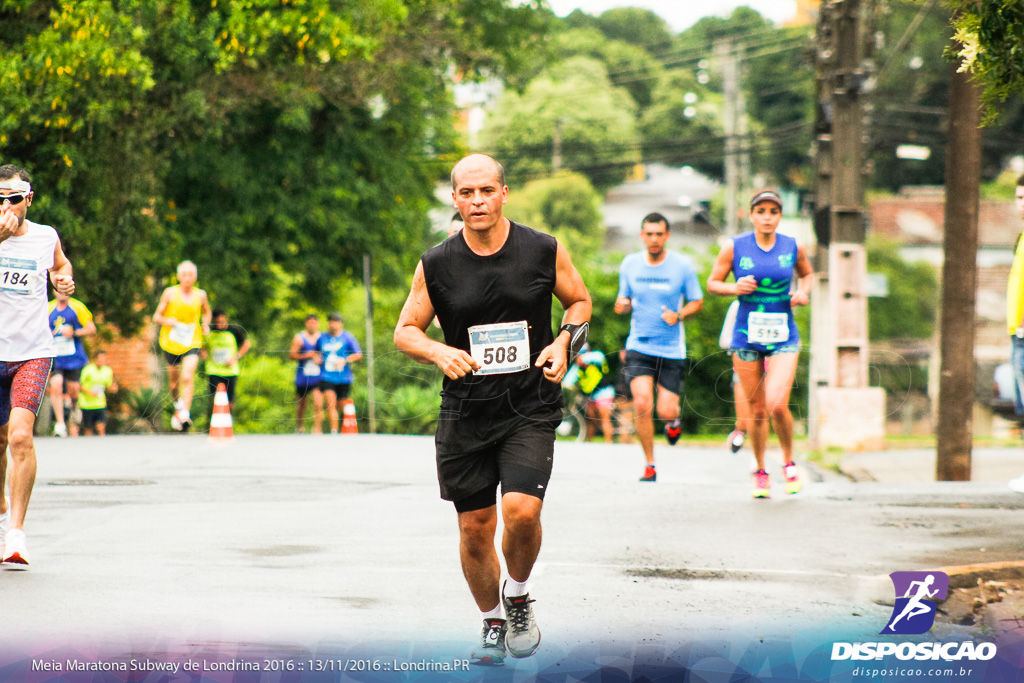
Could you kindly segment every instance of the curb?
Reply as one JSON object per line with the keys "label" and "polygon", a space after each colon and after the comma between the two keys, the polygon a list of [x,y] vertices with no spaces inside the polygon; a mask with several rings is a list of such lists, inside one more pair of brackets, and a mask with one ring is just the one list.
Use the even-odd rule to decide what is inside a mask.
{"label": "curb", "polygon": [[[969,588],[974,587],[985,581],[1002,581],[1010,579],[1024,579],[1024,561],[999,562],[941,567],[918,570],[922,571],[937,571],[945,573],[949,578],[949,588]],[[859,598],[863,598],[880,605],[893,606],[895,602],[892,583],[888,575],[871,576],[860,579],[857,594]]]}

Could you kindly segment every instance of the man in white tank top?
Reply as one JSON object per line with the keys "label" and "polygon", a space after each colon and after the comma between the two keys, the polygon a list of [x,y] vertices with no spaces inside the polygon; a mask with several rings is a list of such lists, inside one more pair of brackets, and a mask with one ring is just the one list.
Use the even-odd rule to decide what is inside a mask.
{"label": "man in white tank top", "polygon": [[[28,221],[25,216],[34,196],[29,174],[16,165],[0,166],[0,484],[6,481],[10,496],[10,510],[4,497],[0,494],[0,542],[3,563],[9,567],[25,569],[29,564],[26,537],[23,529],[26,511],[36,474],[36,459],[33,440],[33,427],[55,352],[48,321],[47,273],[57,293],[69,296],[75,291],[71,263],[63,253],[58,235],[53,228]],[[10,449],[10,468],[7,459],[8,445]]]}

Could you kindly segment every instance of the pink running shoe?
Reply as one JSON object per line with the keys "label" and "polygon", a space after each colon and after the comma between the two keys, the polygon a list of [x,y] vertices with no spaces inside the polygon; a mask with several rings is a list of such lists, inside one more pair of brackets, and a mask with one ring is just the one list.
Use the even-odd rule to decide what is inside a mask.
{"label": "pink running shoe", "polygon": [[753,498],[770,498],[770,481],[768,473],[762,469],[756,471],[754,474],[754,481]]}

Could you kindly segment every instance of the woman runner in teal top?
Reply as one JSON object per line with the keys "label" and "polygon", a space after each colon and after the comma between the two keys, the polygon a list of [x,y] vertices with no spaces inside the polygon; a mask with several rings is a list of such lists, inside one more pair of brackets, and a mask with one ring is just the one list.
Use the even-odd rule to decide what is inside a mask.
{"label": "woman runner in teal top", "polygon": [[[764,461],[770,419],[780,443],[784,458],[783,470],[787,493],[798,493],[801,485],[793,459],[793,420],[788,404],[799,355],[799,339],[792,313],[792,306],[808,305],[813,273],[805,248],[794,238],[776,233],[782,214],[782,200],[775,191],[765,190],[755,194],[751,201],[750,217],[754,230],[728,241],[718,255],[708,282],[708,291],[719,296],[738,296],[740,303],[732,343],[733,363],[749,407],[751,444],[757,464],[753,494],[755,498],[770,498],[770,484]],[[793,277],[798,278],[798,286],[791,294]],[[735,282],[724,281],[731,272],[735,275]]]}

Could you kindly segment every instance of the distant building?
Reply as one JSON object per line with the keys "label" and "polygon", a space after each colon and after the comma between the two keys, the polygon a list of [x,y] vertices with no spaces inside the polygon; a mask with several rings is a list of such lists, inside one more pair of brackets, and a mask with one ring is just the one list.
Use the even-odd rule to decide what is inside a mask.
{"label": "distant building", "polygon": [[[979,362],[1003,361],[1009,352],[1005,324],[1006,284],[1013,259],[1013,247],[1023,227],[1012,201],[981,200],[979,210],[978,283],[977,297],[975,355]],[[907,261],[926,262],[941,270],[943,258],[944,193],[943,187],[916,187],[904,189],[898,196],[874,199],[870,203],[871,234],[899,243],[901,255]]]}
{"label": "distant building", "polygon": [[[979,243],[977,253],[978,276],[977,281],[974,355],[976,362],[976,406],[974,418],[975,435],[994,433],[999,430],[992,418],[992,388],[995,368],[1009,359],[1010,347],[1005,324],[1006,286],[1013,257],[1014,245],[1023,225],[1012,201],[981,200],[979,208]],[[910,262],[926,262],[935,267],[940,277],[943,259],[944,189],[940,187],[916,187],[903,189],[898,196],[870,200],[870,234],[899,243],[901,257]],[[873,355],[898,357],[911,364],[928,363],[930,368],[929,393],[933,400],[937,394],[938,368],[935,341],[894,340],[883,344],[872,344]],[[911,410],[915,398],[909,395],[893,408],[891,420],[899,414],[928,413],[928,406],[918,406],[915,412]]]}

